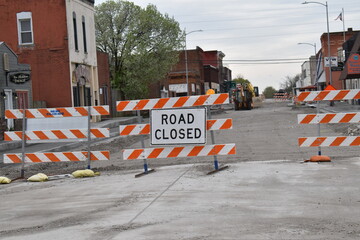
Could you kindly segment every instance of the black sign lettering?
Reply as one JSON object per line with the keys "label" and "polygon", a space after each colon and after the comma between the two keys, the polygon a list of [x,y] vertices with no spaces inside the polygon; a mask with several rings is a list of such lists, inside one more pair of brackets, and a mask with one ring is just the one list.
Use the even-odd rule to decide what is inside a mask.
{"label": "black sign lettering", "polygon": [[180,124],[181,123],[186,124],[185,118],[183,114],[181,114],[179,120],[178,124],[179,123]]}
{"label": "black sign lettering", "polygon": [[163,114],[161,116],[162,120],[162,124],[163,126],[165,121],[165,124],[168,124],[167,120],[168,116],[169,115]]}
{"label": "black sign lettering", "polygon": [[181,128],[180,130],[179,128],[179,138],[181,139],[185,139],[185,129]]}
{"label": "black sign lettering", "polygon": [[189,128],[187,130],[187,138],[189,139],[193,139],[192,132],[193,129]]}
{"label": "black sign lettering", "polygon": [[155,132],[155,138],[158,140],[162,138],[158,136],[158,133],[162,131],[159,129],[158,128]]}
{"label": "black sign lettering", "polygon": [[201,137],[201,130],[198,128],[196,128],[194,129],[195,133],[195,139],[197,139]]}
{"label": "black sign lettering", "polygon": [[175,124],[176,123],[176,119],[177,119],[175,114],[171,114],[170,116],[170,120],[169,118],[171,124]]}
{"label": "black sign lettering", "polygon": [[176,139],[177,137],[177,133],[176,129],[173,129],[170,131],[170,135],[171,139]]}
{"label": "black sign lettering", "polygon": [[193,114],[192,113],[188,113],[187,118],[188,124],[192,124],[194,122],[195,118]]}

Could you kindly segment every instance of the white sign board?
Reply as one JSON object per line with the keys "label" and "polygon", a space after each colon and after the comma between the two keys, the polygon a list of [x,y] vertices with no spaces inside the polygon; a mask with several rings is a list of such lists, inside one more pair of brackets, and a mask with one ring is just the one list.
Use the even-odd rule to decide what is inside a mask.
{"label": "white sign board", "polygon": [[84,117],[72,117],[66,118],[68,117],[60,118],[41,118],[27,119],[27,130],[31,131],[42,130],[53,130],[74,129],[87,129],[88,127],[88,117],[86,116]]}
{"label": "white sign board", "polygon": [[169,90],[172,91],[176,92],[177,93],[186,93],[187,91],[187,85],[185,84],[170,84],[169,86]]}
{"label": "white sign board", "polygon": [[206,144],[206,108],[184,108],[182,109],[155,109],[151,110],[150,115],[151,121],[150,125],[151,131],[151,145],[165,145],[188,144]]}
{"label": "white sign board", "polygon": [[[333,67],[337,67],[338,65],[338,61],[336,56],[332,56],[330,59],[331,59],[331,66]],[[324,63],[325,67],[329,67],[329,65],[330,67],[329,57],[325,57],[324,59]]]}

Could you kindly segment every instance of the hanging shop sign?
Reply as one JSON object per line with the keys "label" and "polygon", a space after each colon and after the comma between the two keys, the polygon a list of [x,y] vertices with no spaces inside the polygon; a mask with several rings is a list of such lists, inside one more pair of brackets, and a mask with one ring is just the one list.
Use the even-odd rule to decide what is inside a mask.
{"label": "hanging shop sign", "polygon": [[358,54],[353,54],[348,58],[347,62],[348,72],[348,74],[359,74],[360,72],[360,55]]}
{"label": "hanging shop sign", "polygon": [[23,84],[28,81],[30,80],[30,74],[26,73],[14,73],[16,74],[11,74],[10,77],[10,81],[16,84]]}

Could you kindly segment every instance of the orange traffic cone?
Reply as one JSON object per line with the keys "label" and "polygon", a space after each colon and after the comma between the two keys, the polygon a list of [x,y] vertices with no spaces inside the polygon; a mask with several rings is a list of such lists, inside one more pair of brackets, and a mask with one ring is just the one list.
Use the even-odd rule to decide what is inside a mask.
{"label": "orange traffic cone", "polygon": [[314,155],[316,156],[312,156],[309,160],[305,160],[304,162],[331,162],[331,160],[329,156],[321,155]]}

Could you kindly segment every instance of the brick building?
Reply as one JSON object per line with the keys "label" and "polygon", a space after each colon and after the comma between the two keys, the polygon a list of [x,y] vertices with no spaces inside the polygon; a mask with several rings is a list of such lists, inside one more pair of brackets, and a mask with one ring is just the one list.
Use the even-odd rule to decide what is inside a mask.
{"label": "brick building", "polygon": [[[330,52],[332,57],[337,57],[338,67],[332,67],[332,86],[336,89],[345,89],[346,87],[344,82],[340,78],[341,73],[343,68],[342,67],[345,61],[343,47],[344,42],[349,39],[355,34],[360,31],[355,31],[351,28],[344,32],[330,32]],[[328,48],[327,33],[323,33],[320,38],[321,42],[321,50],[322,57],[328,57]],[[326,85],[330,84],[330,71],[329,67],[325,67],[324,70],[325,73]]]}
{"label": "brick building", "polygon": [[344,62],[344,68],[340,76],[340,80],[343,80],[344,82],[345,89],[359,89],[360,87],[360,36],[360,32],[357,32],[349,39],[343,44]]}
{"label": "brick building", "polygon": [[105,88],[100,92],[98,77],[97,59],[95,37],[94,10],[94,0],[38,0],[34,1],[20,0],[0,0],[0,41],[5,41],[17,54],[20,62],[30,64],[32,71],[32,83],[34,107],[64,107],[94,105],[98,104],[101,96]]}
{"label": "brick building", "polygon": [[168,74],[166,79],[157,84],[153,85],[151,97],[161,97],[155,94],[160,88],[162,97],[171,96],[187,96],[187,81],[189,84],[189,95],[200,95],[205,94],[207,90],[211,88],[219,92],[221,91],[221,86],[224,80],[230,80],[231,76],[231,70],[224,67],[222,61],[225,56],[221,51],[213,50],[215,51],[205,51],[199,47],[195,49],[187,50],[187,69],[188,81],[186,78],[186,64],[185,51],[181,51],[179,54],[179,61],[171,70]]}

